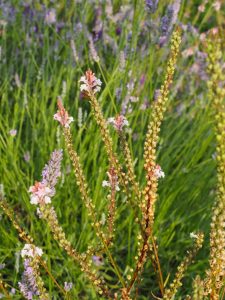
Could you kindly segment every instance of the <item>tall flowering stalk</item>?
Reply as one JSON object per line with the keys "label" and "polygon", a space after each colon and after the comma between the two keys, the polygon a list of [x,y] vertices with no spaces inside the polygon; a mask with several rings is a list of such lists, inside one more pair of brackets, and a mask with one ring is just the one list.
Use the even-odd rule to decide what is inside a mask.
{"label": "tall flowering stalk", "polygon": [[120,184],[124,187],[128,186],[124,179],[124,175],[116,154],[113,150],[113,143],[109,131],[107,122],[103,115],[101,108],[98,102],[96,97],[96,93],[100,91],[101,85],[102,84],[100,80],[96,78],[95,74],[91,70],[87,70],[84,77],[83,75],[80,80],[81,85],[80,88],[82,93],[89,101],[91,105],[93,114],[95,118],[98,125],[99,125],[103,141],[104,142],[109,161],[110,166],[114,168],[117,175],[119,179]]}
{"label": "tall flowering stalk", "polygon": [[109,245],[112,241],[114,234],[114,224],[115,220],[116,204],[116,192],[120,190],[119,186],[118,185],[118,178],[113,167],[109,169],[109,170],[107,173],[109,180],[110,181],[106,181],[104,180],[102,184],[103,187],[108,187],[110,188],[110,192],[107,197],[108,201],[109,201],[108,210],[107,229],[107,234],[108,236],[107,241],[107,245]]}
{"label": "tall flowering stalk", "polygon": [[126,139],[126,134],[124,130],[124,127],[129,125],[129,124],[126,118],[122,115],[117,115],[119,116],[108,118],[108,123],[112,124],[113,128],[114,127],[118,134],[120,139],[122,151],[123,151],[123,155],[125,162],[127,171],[128,172],[124,174],[126,182],[131,182],[133,188],[138,199],[139,199],[141,195],[140,192],[139,185],[136,179],[136,174],[135,176],[133,161],[132,157],[128,143]]}
{"label": "tall flowering stalk", "polygon": [[[76,151],[74,150],[72,140],[72,136],[70,128],[70,124],[73,119],[68,113],[64,107],[60,99],[58,99],[58,112],[54,115],[54,119],[58,121],[62,125],[67,149],[68,153],[73,165],[75,177],[76,177],[76,182],[79,188],[81,194],[82,200],[83,200],[88,211],[89,216],[91,216],[94,221],[92,224],[95,230],[98,237],[106,242],[106,238],[104,232],[100,229],[100,224],[97,220],[97,214],[96,216],[95,206],[91,199],[89,195],[88,186],[83,171],[82,167],[80,163],[80,159]],[[96,93],[98,89],[98,85],[94,87]]]}
{"label": "tall flowering stalk", "polygon": [[[93,221],[92,224],[95,230],[96,234],[100,239],[102,243],[101,249],[92,249],[90,246],[87,252],[88,258],[96,252],[102,251],[104,249],[108,256],[111,262],[114,267],[119,279],[123,284],[123,279],[115,262],[108,249],[108,242],[106,234],[103,231],[101,227],[101,223],[97,221],[97,217],[95,209],[95,205],[93,204],[92,200],[89,195],[88,188],[84,174],[81,166],[79,157],[73,147],[72,140],[72,135],[70,129],[70,118],[62,103],[60,99],[58,101],[58,112],[54,115],[54,119],[58,120],[62,126],[64,135],[67,149],[74,168],[74,171],[77,183],[81,193],[82,199],[84,202],[88,211],[89,217],[90,215]],[[100,89],[101,81],[93,77],[93,73],[86,73],[87,78],[84,77],[80,80],[84,83],[80,86],[82,91],[85,95],[90,95],[94,96]],[[113,156],[111,167],[113,167],[115,171],[115,176],[119,176],[117,170],[115,166],[119,168],[119,164],[117,159]],[[104,287],[98,292],[106,294],[108,293],[107,288]],[[98,279],[93,281],[96,282],[99,287],[103,284]],[[84,260],[86,261],[87,258],[85,253],[85,256]],[[110,143],[112,150],[112,139]],[[113,151],[109,152],[113,155]]]}
{"label": "tall flowering stalk", "polygon": [[175,277],[169,288],[165,289],[163,297],[164,300],[169,300],[174,299],[175,294],[176,294],[179,287],[182,286],[181,280],[182,280],[185,274],[185,272],[190,263],[192,263],[193,259],[196,255],[197,253],[202,247],[204,239],[204,235],[202,233],[194,234],[192,232],[191,237],[196,240],[195,241],[194,248],[189,251],[184,259],[180,264],[177,269],[177,271],[175,275]]}
{"label": "tall flowering stalk", "polygon": [[[91,262],[87,262],[87,258],[86,255],[81,255],[74,249],[69,241],[68,241],[64,232],[58,221],[57,215],[55,211],[53,206],[51,206],[51,197],[54,195],[53,190],[61,173],[60,170],[62,155],[61,150],[57,151],[57,150],[52,153],[51,158],[48,164],[44,168],[42,172],[42,182],[36,182],[35,185],[30,187],[29,191],[31,194],[31,203],[37,205],[37,212],[40,218],[45,219],[49,227],[53,234],[54,239],[58,242],[59,246],[65,250],[69,256],[71,256],[80,266],[82,271],[86,274],[88,278],[98,290],[100,294],[108,295],[108,289],[104,285],[103,280],[98,277],[95,273],[90,270]],[[64,124],[66,127],[66,122]]]}
{"label": "tall flowering stalk", "polygon": [[21,282],[18,283],[21,292],[26,299],[31,300],[34,298],[32,297],[38,297],[38,299],[43,300],[47,300],[50,298],[45,288],[44,289],[44,284],[40,276],[39,266],[40,262],[40,257],[42,256],[43,252],[40,248],[36,247],[32,244],[25,244],[25,245],[21,252],[21,255],[24,260],[24,271],[23,273]]}
{"label": "tall flowering stalk", "polygon": [[207,41],[208,65],[208,73],[210,76],[208,83],[209,94],[215,116],[215,129],[217,144],[217,154],[216,158],[217,160],[217,186],[216,201],[213,208],[210,238],[210,267],[207,273],[205,281],[205,294],[210,295],[210,299],[215,300],[219,300],[221,288],[224,286],[225,272],[225,198],[225,100],[225,88],[224,83],[225,77],[222,70],[220,61],[222,56],[220,41],[217,39],[210,39]]}
{"label": "tall flowering stalk", "polygon": [[[159,138],[160,128],[168,99],[169,88],[172,82],[178,53],[181,40],[181,34],[179,29],[176,29],[172,36],[171,45],[171,54],[167,66],[165,78],[160,90],[160,95],[157,100],[153,105],[152,114],[152,118],[148,127],[144,149],[144,155],[146,175],[147,184],[143,192],[143,199],[141,205],[142,215],[143,213],[142,226],[144,229],[144,236],[142,246],[140,242],[140,247],[138,251],[138,260],[134,272],[127,290],[130,292],[140,272],[143,268],[149,249],[149,239],[152,234],[152,229],[154,218],[154,213],[155,203],[157,196],[158,179],[165,176],[160,167],[156,162],[156,148]],[[158,258],[157,247],[155,247],[156,254]]]}

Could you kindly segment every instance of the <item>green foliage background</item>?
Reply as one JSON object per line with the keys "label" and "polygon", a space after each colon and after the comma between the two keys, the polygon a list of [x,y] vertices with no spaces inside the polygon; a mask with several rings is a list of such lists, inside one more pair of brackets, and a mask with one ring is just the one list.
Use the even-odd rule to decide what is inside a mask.
{"label": "green foliage background", "polygon": [[[125,19],[122,24],[122,32],[119,38],[115,32],[115,24],[102,14],[110,36],[117,42],[118,48],[115,56],[110,47],[98,41],[96,45],[100,61],[99,65],[91,61],[85,29],[78,34],[74,31],[72,37],[81,54],[79,61],[75,63],[66,33],[57,33],[53,26],[47,26],[44,22],[39,24],[43,37],[43,44],[39,45],[34,34],[30,44],[26,44],[27,32],[21,24],[23,16],[19,14],[14,22],[6,26],[5,33],[1,35],[0,116],[0,183],[4,185],[4,192],[10,205],[20,215],[20,223],[34,238],[36,245],[43,249],[48,266],[58,282],[73,281],[74,287],[71,292],[71,299],[100,299],[79,269],[55,243],[45,223],[37,218],[34,207],[30,204],[27,190],[35,181],[40,179],[41,171],[54,149],[64,148],[63,138],[57,123],[53,119],[53,115],[56,111],[56,99],[62,92],[63,80],[66,84],[65,105],[75,120],[72,126],[74,145],[80,156],[93,198],[98,210],[99,219],[107,212],[106,192],[102,187],[102,181],[106,179],[107,159],[99,131],[91,113],[89,103],[80,97],[78,80],[89,66],[104,83],[99,99],[106,119],[120,112],[121,103],[116,100],[116,89],[122,87],[122,99],[127,93],[127,84],[131,78],[136,79],[134,94],[139,97],[139,101],[132,104],[132,110],[127,116],[130,126],[129,141],[135,162],[135,170],[142,187],[145,183],[145,174],[143,170],[143,147],[147,125],[151,115],[151,105],[142,111],[141,106],[146,100],[151,103],[155,89],[159,88],[162,81],[169,49],[168,43],[162,49],[151,41],[150,33],[146,29],[144,39],[147,45],[145,55],[141,55],[139,38],[144,22],[148,17],[144,9],[144,1],[114,1],[114,11],[119,10],[121,4],[128,4],[134,11],[133,20]],[[159,254],[165,279],[168,273],[171,279],[179,263],[191,245],[190,232],[201,230],[206,234],[204,246],[188,271],[180,295],[191,293],[192,281],[197,273],[203,276],[208,263],[209,243],[209,229],[212,205],[215,197],[216,166],[213,157],[215,150],[215,143],[213,129],[213,120],[207,95],[206,81],[200,79],[198,74],[191,73],[190,68],[196,58],[192,56],[188,58],[180,55],[174,82],[171,88],[169,105],[163,125],[158,152],[158,161],[167,176],[159,184],[159,196],[156,212],[155,232],[159,246]],[[63,176],[57,187],[57,193],[53,200],[60,222],[73,245],[80,251],[85,251],[88,245],[94,245],[96,239],[91,227],[91,223],[79,194],[66,152],[65,150],[62,171]],[[126,200],[122,196],[118,200],[118,208],[116,220],[116,239],[111,251],[121,270],[126,274],[129,265],[132,268],[137,247],[137,228],[134,224],[134,214]],[[23,246],[8,219],[1,212],[0,231],[0,263],[6,263],[5,268],[1,272],[5,282],[17,289],[22,270],[22,262],[17,254]],[[204,13],[200,14],[197,9],[201,1],[182,1],[179,17],[180,23],[193,25],[202,33],[216,26],[222,26],[223,19],[222,10],[216,13],[212,8],[212,3],[208,4]],[[77,21],[91,28],[94,18],[92,1],[84,1],[80,3],[60,1],[57,10],[57,15],[66,21],[68,30],[72,28]],[[147,262],[140,286],[138,299],[153,299],[151,292],[158,294],[152,266]],[[125,70],[121,72],[119,64],[120,53],[126,45],[130,27],[133,34],[130,42],[134,51],[127,57]],[[184,33],[181,51],[195,46],[204,52],[204,46],[197,37]],[[118,282],[113,270],[106,258],[102,268],[112,286],[116,286]],[[53,283],[43,272],[46,287],[54,299],[62,299]],[[159,7],[154,18],[164,13],[170,1],[160,1]],[[78,108],[87,114],[80,128],[78,125]],[[116,132],[111,131],[118,153],[120,153]],[[9,131],[15,127],[18,131],[15,137],[10,136]],[[20,77],[21,86],[15,85],[15,73]],[[14,6],[21,10],[21,1],[12,1]],[[26,162],[23,157],[28,150],[30,154],[30,161]],[[146,77],[144,85],[140,85],[139,80],[144,73]],[[43,1],[48,8],[52,5],[49,1]],[[21,299],[18,292],[12,299]],[[103,13],[106,5],[102,0]],[[41,8],[36,0],[37,10]],[[53,50],[56,42],[57,49]]]}

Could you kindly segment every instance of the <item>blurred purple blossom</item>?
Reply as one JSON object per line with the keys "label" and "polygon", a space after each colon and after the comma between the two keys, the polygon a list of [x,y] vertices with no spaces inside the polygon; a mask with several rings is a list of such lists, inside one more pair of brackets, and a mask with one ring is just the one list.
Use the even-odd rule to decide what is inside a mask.
{"label": "blurred purple blossom", "polygon": [[51,25],[55,23],[56,23],[56,11],[53,9],[52,9],[48,11],[47,12],[45,16],[45,20],[46,24]]}
{"label": "blurred purple blossom", "polygon": [[173,15],[173,7],[171,6],[169,6],[167,10],[166,15],[164,15],[161,19],[161,24],[160,29],[162,36],[166,36],[168,34]]}
{"label": "blurred purple blossom", "polygon": [[92,255],[92,260],[95,265],[97,266],[101,266],[105,263],[103,263],[103,258],[99,256],[94,255],[93,257]]}
{"label": "blurred purple blossom", "polygon": [[143,85],[145,82],[146,78],[145,74],[142,74],[140,80],[140,85]]}
{"label": "blurred purple blossom", "polygon": [[25,152],[23,157],[26,162],[29,162],[30,160],[30,153],[31,152],[27,151]]}
{"label": "blurred purple blossom", "polygon": [[167,39],[164,37],[168,37],[171,33],[173,29],[173,27],[176,23],[178,18],[179,9],[180,11],[181,0],[175,0],[172,4],[168,6],[166,13],[161,19],[160,29],[161,35],[160,40],[160,44],[163,45]]}
{"label": "blurred purple blossom", "polygon": [[31,260],[28,258],[24,260],[24,271],[23,273],[21,282],[18,282],[19,287],[21,292],[26,299],[31,300],[33,299],[33,296],[37,296],[39,295],[38,286],[37,288],[36,278],[32,267],[31,266]]}
{"label": "blurred purple blossom", "polygon": [[67,292],[69,292],[72,288],[73,287],[73,283],[71,282],[64,282],[64,290]]}
{"label": "blurred purple blossom", "polygon": [[11,129],[9,132],[9,134],[13,137],[15,137],[17,134],[17,129]]}
{"label": "blurred purple blossom", "polygon": [[158,0],[146,0],[146,11],[152,14],[153,12],[154,14],[157,9],[158,4]]}
{"label": "blurred purple blossom", "polygon": [[58,178],[59,177],[61,176],[61,170],[60,172],[62,157],[63,159],[63,151],[61,150],[55,150],[51,155],[51,157],[48,163],[49,164],[46,164],[42,172],[42,183],[49,187],[53,191],[51,196],[53,196],[55,193],[55,185],[57,184]]}

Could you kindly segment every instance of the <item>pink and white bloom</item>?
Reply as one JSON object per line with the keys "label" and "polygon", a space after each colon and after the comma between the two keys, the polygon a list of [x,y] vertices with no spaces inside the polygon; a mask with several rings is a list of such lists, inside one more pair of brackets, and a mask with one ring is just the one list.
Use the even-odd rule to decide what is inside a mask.
{"label": "pink and white bloom", "polygon": [[221,2],[219,1],[217,1],[213,3],[212,6],[216,11],[219,11],[221,7]]}
{"label": "pink and white bloom", "polygon": [[116,130],[121,132],[124,126],[129,126],[129,123],[127,119],[123,115],[119,115],[114,118],[115,117],[111,117],[108,119],[108,123],[112,124],[113,126]]}
{"label": "pink and white bloom", "polygon": [[47,204],[51,203],[51,196],[53,191],[49,187],[44,184],[40,182],[35,182],[35,185],[30,187],[29,190],[29,191],[31,194],[30,203],[35,205],[42,204]]}
{"label": "pink and white bloom", "polygon": [[109,187],[113,190],[120,191],[120,189],[118,183],[118,177],[115,172],[114,168],[109,168],[111,169],[107,172],[108,178],[109,176],[109,181],[104,180],[102,183],[102,186],[105,187]]}
{"label": "pink and white bloom", "polygon": [[25,244],[24,248],[21,251],[21,255],[23,258],[26,257],[32,257],[39,256],[41,257],[43,253],[42,249],[31,244]]}
{"label": "pink and white bloom", "polygon": [[11,129],[9,132],[9,134],[13,137],[15,137],[17,134],[17,130],[15,129]]}
{"label": "pink and white bloom", "polygon": [[58,110],[56,114],[54,115],[54,119],[58,121],[63,127],[68,128],[70,127],[70,123],[74,121],[73,117],[70,117],[68,113],[65,109],[62,103],[61,99],[58,99],[57,106],[58,104]]}
{"label": "pink and white bloom", "polygon": [[202,13],[205,11],[205,5],[203,3],[202,5],[198,6],[198,11]]}
{"label": "pink and white bloom", "polygon": [[56,23],[56,13],[54,9],[52,9],[48,11],[45,16],[45,22],[49,25]]}
{"label": "pink and white bloom", "polygon": [[79,82],[81,82],[82,83],[80,87],[81,92],[85,95],[88,96],[90,96],[90,94],[94,94],[100,91],[102,83],[100,79],[96,78],[95,73],[94,74],[91,70],[87,70],[89,71],[86,71],[85,76],[82,76]]}
{"label": "pink and white bloom", "polygon": [[162,178],[166,177],[165,176],[165,173],[164,173],[159,165],[156,165],[154,172],[154,176],[155,175],[157,179]]}

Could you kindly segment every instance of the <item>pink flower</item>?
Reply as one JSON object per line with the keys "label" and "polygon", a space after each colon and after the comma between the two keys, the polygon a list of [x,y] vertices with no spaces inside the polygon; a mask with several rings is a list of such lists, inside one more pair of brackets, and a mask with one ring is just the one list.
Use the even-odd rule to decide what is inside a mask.
{"label": "pink flower", "polygon": [[112,117],[108,119],[108,123],[111,123],[116,130],[121,132],[124,126],[129,126],[129,124],[126,118],[127,117],[125,117],[122,115],[118,115],[118,116],[114,118]]}
{"label": "pink flower", "polygon": [[198,9],[199,12],[204,12],[205,10],[205,5],[203,4],[199,6]]}
{"label": "pink flower", "polygon": [[213,35],[217,35],[219,30],[217,27],[215,27],[210,30]]}
{"label": "pink flower", "polygon": [[17,130],[15,129],[11,129],[9,132],[9,134],[13,137],[15,137],[17,134]]}
{"label": "pink flower", "polygon": [[157,179],[162,178],[166,177],[165,176],[165,173],[164,173],[159,165],[156,165],[154,172],[154,176],[155,175]]}
{"label": "pink flower", "polygon": [[30,187],[29,190],[29,191],[31,194],[31,198],[30,200],[31,204],[37,205],[41,203],[42,204],[47,204],[51,203],[51,198],[50,198],[53,191],[49,187],[44,184],[40,182],[35,182],[35,185]]}
{"label": "pink flower", "polygon": [[89,97],[91,95],[89,94],[94,94],[100,91],[102,82],[101,81],[101,80],[96,78],[95,73],[94,74],[91,70],[87,70],[84,77],[83,75],[80,80],[83,84],[81,84],[80,89],[83,94]]}
{"label": "pink flower", "polygon": [[54,119],[60,122],[61,125],[66,128],[69,128],[70,126],[69,124],[74,121],[73,117],[70,117],[68,113],[65,109],[62,103],[61,99],[58,99],[58,103],[57,101],[58,106],[58,110],[56,114],[54,115]]}
{"label": "pink flower", "polygon": [[212,8],[213,6],[215,10],[218,11],[220,10],[221,6],[221,2],[219,1],[217,1],[213,3],[212,6]]}

